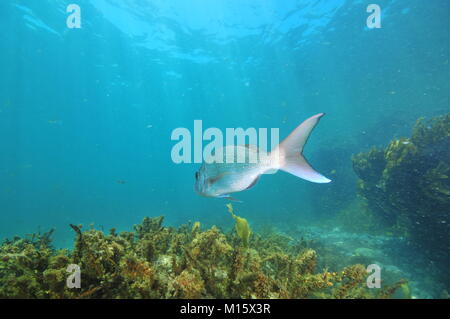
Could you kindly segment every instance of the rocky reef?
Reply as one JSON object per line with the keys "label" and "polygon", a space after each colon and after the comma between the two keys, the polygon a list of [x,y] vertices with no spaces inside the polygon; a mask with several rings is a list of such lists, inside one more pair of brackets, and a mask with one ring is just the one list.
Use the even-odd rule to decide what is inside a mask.
{"label": "rocky reef", "polygon": [[[317,253],[302,241],[294,241],[275,232],[262,235],[254,234],[244,237],[235,230],[225,233],[215,226],[203,231],[200,222],[181,226],[177,228],[163,226],[163,217],[144,218],[142,223],[134,226],[134,231],[117,233],[113,228],[108,234],[95,229],[84,230],[80,225],[71,225],[76,237],[73,250],[55,250],[51,244],[50,233],[5,241],[0,247],[0,298],[388,298],[399,288],[404,287],[404,281],[378,289],[367,289],[366,282],[368,274],[364,266],[359,264],[349,266],[335,272],[317,269]],[[66,267],[71,264],[79,265],[81,272],[81,288],[68,288],[66,284],[69,274]]]}
{"label": "rocky reef", "polygon": [[449,212],[450,206],[450,113],[427,121],[419,119],[413,129],[411,138],[393,139],[385,149],[373,147],[369,152],[357,154],[353,158],[353,167],[359,178],[358,187],[359,194],[365,199],[371,211],[383,220],[384,224],[396,232],[407,237],[434,263],[442,270],[443,277],[449,287],[450,275],[448,271],[448,262],[450,258]]}

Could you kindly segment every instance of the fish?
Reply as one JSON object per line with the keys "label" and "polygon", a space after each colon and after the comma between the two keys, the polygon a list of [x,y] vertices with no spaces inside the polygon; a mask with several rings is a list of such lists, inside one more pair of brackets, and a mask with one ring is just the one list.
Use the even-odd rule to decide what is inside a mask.
{"label": "fish", "polygon": [[[269,153],[261,149],[254,145],[228,145],[223,147],[220,151],[224,158],[231,152],[231,154],[240,154],[244,155],[245,160],[236,162],[228,162],[224,160],[220,162],[204,160],[200,168],[195,174],[195,191],[200,195],[205,197],[222,198],[226,198],[230,200],[236,200],[230,194],[250,189],[256,185],[262,175],[267,174],[273,174],[280,170],[287,172],[300,178],[315,183],[329,183],[331,180],[314,170],[302,154],[305,145],[313,129],[318,123],[325,113],[319,113],[307,119],[297,127],[278,145]],[[250,160],[257,158],[257,160]]]}
{"label": "fish", "polygon": [[48,122],[47,120],[48,124],[57,125],[62,125],[62,120],[48,120]]}

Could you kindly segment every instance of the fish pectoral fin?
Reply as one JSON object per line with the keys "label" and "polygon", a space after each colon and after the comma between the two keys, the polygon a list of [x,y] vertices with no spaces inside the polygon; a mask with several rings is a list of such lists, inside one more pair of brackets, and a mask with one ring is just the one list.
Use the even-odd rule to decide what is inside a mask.
{"label": "fish pectoral fin", "polygon": [[255,184],[259,181],[260,175],[259,175],[249,184],[250,185],[246,187],[248,188],[244,188],[247,190],[255,186]]}
{"label": "fish pectoral fin", "polygon": [[213,177],[210,177],[205,181],[209,184],[207,185],[211,185],[215,183],[221,179],[225,176],[229,174],[228,172],[224,172],[218,175]]}

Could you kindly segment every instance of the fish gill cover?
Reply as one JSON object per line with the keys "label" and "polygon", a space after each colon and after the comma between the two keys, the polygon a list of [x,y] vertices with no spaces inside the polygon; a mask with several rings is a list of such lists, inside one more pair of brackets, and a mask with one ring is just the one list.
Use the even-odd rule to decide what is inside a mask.
{"label": "fish gill cover", "polygon": [[[450,39],[447,1],[401,0],[363,1],[152,0],[6,0],[0,2],[0,98],[0,239],[0,298],[412,298],[449,298],[449,145]],[[268,141],[288,136],[305,118],[326,112],[301,151],[312,167],[333,182],[326,184],[313,184],[283,172],[253,176],[235,188],[243,191],[225,198],[202,198],[193,189],[200,163],[175,163],[171,156],[175,143],[186,142],[193,159],[197,148],[202,153],[221,137],[225,147],[227,128],[254,128],[260,145],[262,129],[266,129]],[[381,268],[381,285],[367,280],[376,267]],[[81,271],[80,286],[67,280],[76,269]],[[240,201],[233,201],[231,217],[225,206],[234,197]],[[219,174],[204,182],[216,182],[226,175]],[[177,129],[189,134],[173,137]]]}

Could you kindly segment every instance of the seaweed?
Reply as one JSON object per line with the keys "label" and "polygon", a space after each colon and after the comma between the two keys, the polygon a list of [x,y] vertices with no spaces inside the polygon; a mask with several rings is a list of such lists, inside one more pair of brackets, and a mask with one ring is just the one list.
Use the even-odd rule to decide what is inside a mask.
{"label": "seaweed", "polygon": [[251,229],[247,220],[246,219],[241,217],[234,214],[234,210],[232,205],[231,203],[226,205],[232,217],[235,221],[235,229],[238,236],[241,240],[244,246],[247,247],[248,245],[249,239],[252,233]]}
{"label": "seaweed", "polygon": [[[7,298],[290,298],[380,298],[391,295],[398,288],[389,286],[380,290],[368,289],[365,282],[367,274],[363,265],[353,265],[336,272],[317,271],[317,253],[303,244],[291,245],[292,238],[275,233],[257,234],[244,246],[235,232],[225,233],[215,226],[202,231],[199,226],[184,225],[177,228],[164,227],[162,216],[153,218],[146,217],[141,224],[134,227],[134,232],[123,232],[118,234],[112,229],[107,235],[103,231],[92,229],[83,231],[81,226],[70,225],[75,232],[74,250],[54,250],[47,245],[34,245],[18,237],[12,241],[5,241],[0,247],[0,298]],[[66,285],[69,264],[77,264],[81,270],[81,288],[69,289]]]}
{"label": "seaweed", "polygon": [[358,191],[374,214],[382,218],[384,225],[407,237],[414,244],[440,269],[447,287],[450,283],[450,275],[447,269],[450,256],[449,249],[449,226],[448,221],[450,201],[450,114],[434,117],[428,121],[420,119],[416,122],[410,138],[393,139],[385,149],[374,148],[368,152],[358,154],[353,157],[354,170],[360,179],[358,183]]}

